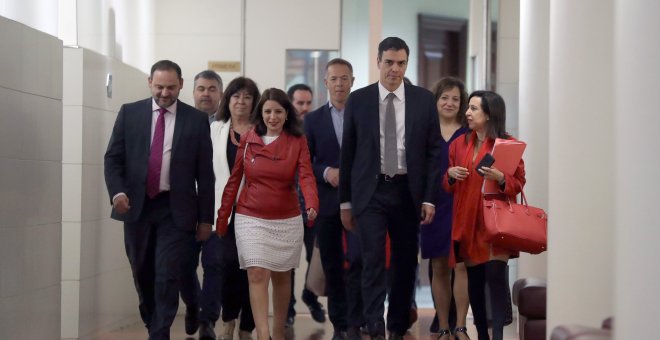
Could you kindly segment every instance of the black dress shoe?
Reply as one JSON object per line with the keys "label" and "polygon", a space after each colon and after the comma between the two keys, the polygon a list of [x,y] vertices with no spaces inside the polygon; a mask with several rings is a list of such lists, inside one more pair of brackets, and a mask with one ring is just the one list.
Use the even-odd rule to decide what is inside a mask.
{"label": "black dress shoe", "polygon": [[347,332],[347,340],[362,340],[362,332],[360,327],[359,326],[355,326],[353,327],[349,327],[348,331]]}
{"label": "black dress shoe", "polygon": [[199,339],[202,340],[216,340],[216,336],[213,325],[210,323],[201,323],[199,327]]}
{"label": "black dress shoe", "polygon": [[285,322],[285,327],[289,328],[293,327],[293,326],[295,322],[295,316],[287,316],[287,318]]}
{"label": "black dress shoe", "polygon": [[371,339],[384,340],[385,340],[385,325],[383,321],[377,321],[367,325],[367,328]]}
{"label": "black dress shoe", "polygon": [[322,323],[326,321],[325,311],[322,304],[316,301],[315,301],[308,304],[307,305],[310,311],[313,320],[317,322]]}
{"label": "black dress shoe", "polygon": [[322,323],[326,321],[325,311],[322,304],[318,302],[314,295],[314,299],[305,294],[303,294],[302,298],[303,302],[307,305],[310,311],[313,320],[317,322]]}
{"label": "black dress shoe", "polygon": [[347,332],[345,331],[335,331],[332,338],[330,339],[335,340],[347,340]]}
{"label": "black dress shoe", "polygon": [[191,335],[195,334],[199,327],[199,313],[200,311],[198,306],[193,308],[187,308],[185,316],[185,330],[186,334]]}
{"label": "black dress shoe", "polygon": [[321,323],[324,323],[326,320],[325,311],[322,304],[321,303],[317,303],[317,304],[308,305],[312,317],[314,321]]}
{"label": "black dress shoe", "polygon": [[403,335],[399,334],[395,332],[390,332],[390,334],[388,340],[402,340],[404,339]]}

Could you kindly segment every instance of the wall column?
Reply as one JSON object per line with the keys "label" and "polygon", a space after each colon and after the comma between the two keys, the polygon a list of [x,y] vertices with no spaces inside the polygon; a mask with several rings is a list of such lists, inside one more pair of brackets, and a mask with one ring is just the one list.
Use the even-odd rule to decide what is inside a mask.
{"label": "wall column", "polygon": [[[610,38],[613,34],[614,1],[585,0],[581,1],[555,0],[550,3],[549,107],[549,188],[548,319],[548,331],[560,324],[581,324],[598,326],[603,319],[613,314],[613,263],[615,195],[614,187],[614,131],[613,46]],[[638,84],[634,82],[628,85],[638,89]],[[639,96],[629,97],[632,104]],[[543,92],[536,97],[544,97]]]}
{"label": "wall column", "polygon": [[660,92],[660,47],[654,37],[660,32],[660,24],[656,14],[660,12],[660,2],[646,0],[617,0],[615,6],[615,50],[616,72],[614,81],[615,103],[615,178],[616,182],[614,252],[615,339],[625,339],[629,338],[648,339],[658,338],[656,326],[660,309],[657,299],[660,294],[660,273],[657,269],[658,243],[660,236],[660,210],[657,206],[660,199],[657,180],[660,169],[658,129],[660,122],[658,111],[657,97]]}
{"label": "wall column", "polygon": [[369,83],[373,83],[379,80],[379,71],[377,67],[377,62],[376,57],[378,55],[371,51],[377,51],[377,47],[384,37],[382,35],[383,0],[369,0],[369,51],[368,56],[369,64]]}
{"label": "wall column", "polygon": [[[521,0],[520,5],[520,43],[519,66],[519,115],[518,119],[520,139],[528,144],[524,155],[527,183],[525,187],[525,195],[533,205],[548,209],[548,151],[549,133],[548,129],[549,111],[548,107],[549,83],[548,63],[549,59],[549,32],[550,34],[549,0]],[[539,255],[521,254],[518,263],[518,277],[528,277],[547,278],[547,252]]]}
{"label": "wall column", "polygon": [[496,72],[496,76],[494,80],[495,91],[502,96],[506,104],[506,130],[514,136],[519,136],[519,110],[518,106],[519,94],[519,59],[520,37],[520,0],[498,0],[499,6],[497,22],[497,28],[496,65],[494,65]]}

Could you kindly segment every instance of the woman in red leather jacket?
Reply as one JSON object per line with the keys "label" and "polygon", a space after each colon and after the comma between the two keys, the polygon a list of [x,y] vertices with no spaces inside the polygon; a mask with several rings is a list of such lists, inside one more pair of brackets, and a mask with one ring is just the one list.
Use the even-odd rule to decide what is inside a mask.
{"label": "woman in red leather jacket", "polygon": [[496,138],[513,139],[505,130],[505,104],[501,96],[491,91],[475,91],[470,95],[466,115],[468,126],[471,130],[451,143],[449,147],[449,167],[443,179],[443,187],[454,194],[452,237],[459,247],[458,252],[467,265],[468,279],[468,292],[479,340],[489,339],[485,297],[485,283],[489,285],[492,311],[492,339],[497,340],[503,339],[503,329],[507,304],[510,304],[506,275],[507,262],[509,258],[518,256],[518,252],[493,246],[486,238],[483,220],[483,201],[482,186],[485,180],[498,182],[500,192],[492,197],[502,199],[510,198],[515,201],[515,196],[521,192],[526,180],[523,161],[521,160],[513,174],[506,174],[493,167],[482,167],[478,170],[474,168],[486,154],[491,152]]}
{"label": "woman in red leather jacket", "polygon": [[296,172],[299,172],[299,183],[306,203],[309,220],[315,220],[319,204],[315,178],[312,171],[308,146],[302,130],[301,121],[297,119],[295,110],[283,90],[271,88],[266,90],[252,115],[253,129],[242,136],[232,173],[225,187],[215,229],[221,236],[225,233],[236,197],[235,231],[240,268],[247,269],[248,275],[251,306],[259,340],[269,339],[268,310],[269,299],[268,292],[269,281],[273,283],[273,306],[274,314],[273,339],[284,340],[284,328],[290,296],[291,269],[297,267],[300,259],[303,242],[302,218],[294,181]]}

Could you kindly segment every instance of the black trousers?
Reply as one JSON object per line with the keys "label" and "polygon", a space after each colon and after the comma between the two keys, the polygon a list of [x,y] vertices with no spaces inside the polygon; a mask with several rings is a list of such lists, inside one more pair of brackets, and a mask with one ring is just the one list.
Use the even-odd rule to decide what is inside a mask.
{"label": "black trousers", "polygon": [[255,325],[251,308],[249,296],[249,284],[246,270],[240,269],[238,258],[234,229],[232,227],[227,234],[221,238],[223,253],[223,266],[224,270],[223,281],[222,308],[222,319],[226,322],[236,319],[240,316],[239,330],[247,331],[251,332],[255,329]]}
{"label": "black trousers", "polygon": [[143,210],[138,221],[131,223],[124,223],[124,237],[126,253],[130,263],[136,289],[138,294],[140,315],[148,330],[150,339],[170,339],[170,328],[178,309],[180,283],[187,266],[194,255],[195,245],[194,231],[187,226],[176,225],[172,218],[169,202],[169,193],[162,193],[153,199],[146,198]]}
{"label": "black trousers", "polygon": [[322,264],[326,279],[326,291],[328,298],[328,315],[333,325],[335,331],[346,331],[348,326],[347,317],[347,296],[344,266],[343,235],[343,227],[339,213],[329,216],[319,216],[315,223],[319,248]]}
{"label": "black trousers", "polygon": [[359,238],[357,234],[353,232],[346,232],[346,237],[347,249],[346,256],[348,264],[348,268],[346,271],[346,285],[348,327],[359,327],[363,326],[365,322],[363,314],[363,306],[361,282],[362,282],[362,267],[361,253],[359,243]]}
{"label": "black trousers", "polygon": [[[199,319],[201,323],[206,323],[212,325],[218,320],[220,312],[220,299],[222,292],[222,282],[224,270],[223,265],[223,242],[216,233],[213,233],[207,241],[197,243],[195,255],[191,260],[187,273],[182,280],[181,291],[181,297],[188,309],[201,308]],[[197,268],[199,264],[200,252],[203,271],[203,281],[201,287],[197,274]]]}
{"label": "black trousers", "polygon": [[357,216],[357,228],[361,246],[363,267],[362,274],[362,291],[364,307],[364,315],[371,337],[386,334],[383,320],[384,304],[387,288],[385,265],[386,235],[389,231],[391,245],[392,289],[389,301],[387,328],[400,335],[406,334],[409,324],[409,315],[416,277],[418,247],[419,213],[414,206],[408,185],[407,176],[396,176],[394,180],[388,182],[381,176],[377,187],[365,210]]}
{"label": "black trousers", "polygon": [[[312,255],[314,241],[316,234],[316,223],[311,227],[303,226],[304,230],[304,236],[303,241],[305,252],[305,258],[308,265],[307,270],[305,274],[305,279],[307,276],[307,272],[309,269],[309,265]],[[295,306],[296,300],[294,292],[295,288],[295,269],[291,269],[291,295],[290,302],[288,310],[288,316],[291,317],[295,316],[296,314],[294,306]],[[305,303],[314,303],[318,302],[318,297],[312,292],[305,287],[304,286],[302,293],[302,298]]]}
{"label": "black trousers", "polygon": [[490,260],[488,262],[467,268],[468,278],[468,291],[474,318],[474,322],[478,332],[478,340],[491,340],[488,331],[488,324],[486,294],[486,283],[490,290],[490,303],[492,314],[492,340],[503,340],[503,328],[506,323],[507,308],[509,308],[511,302],[508,293],[508,287],[506,275],[507,271],[507,262],[496,260]]}

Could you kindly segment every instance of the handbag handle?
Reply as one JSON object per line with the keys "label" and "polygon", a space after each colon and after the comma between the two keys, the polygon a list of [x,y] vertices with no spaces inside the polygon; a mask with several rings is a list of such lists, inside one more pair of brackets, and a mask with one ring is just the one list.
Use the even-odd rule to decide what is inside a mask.
{"label": "handbag handle", "polygon": [[[529,208],[526,197],[524,193],[524,190],[521,189],[520,196],[521,194],[521,203],[525,208],[526,211],[529,215]],[[506,200],[508,206],[508,210],[511,212],[513,212],[513,208],[509,196],[508,197],[507,195]]]}

